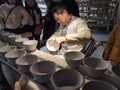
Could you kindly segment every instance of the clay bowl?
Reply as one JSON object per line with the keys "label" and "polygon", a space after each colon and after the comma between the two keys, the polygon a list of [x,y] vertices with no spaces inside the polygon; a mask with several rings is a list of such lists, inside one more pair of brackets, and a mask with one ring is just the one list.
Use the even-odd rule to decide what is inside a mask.
{"label": "clay bowl", "polygon": [[2,58],[6,58],[4,57],[5,53],[7,53],[9,51],[16,50],[16,46],[13,46],[7,45],[0,48],[0,54]]}
{"label": "clay bowl", "polygon": [[51,80],[52,84],[55,90],[78,90],[81,86],[82,85],[84,80],[82,76],[78,71],[71,69],[62,69],[57,71],[52,75]]}
{"label": "clay bowl", "polygon": [[23,44],[28,52],[32,52],[36,50],[37,45],[38,41],[36,40],[27,40],[23,42]]}
{"label": "clay bowl", "polygon": [[0,40],[4,41],[4,36],[3,35],[9,32],[4,31],[0,31]]}
{"label": "clay bowl", "polygon": [[83,86],[82,90],[118,90],[116,87],[109,83],[104,81],[91,81],[87,83]]}
{"label": "clay bowl", "polygon": [[38,56],[29,54],[27,55],[25,55],[20,57],[16,59],[16,63],[22,72],[23,71],[25,73],[30,73],[30,69],[29,71],[31,65],[37,61],[38,61]]}
{"label": "clay bowl", "polygon": [[93,78],[97,78],[103,76],[108,69],[110,64],[106,61],[98,58],[92,57],[87,57],[89,58],[85,58],[83,61],[83,63],[84,69],[89,77]]}
{"label": "clay bowl", "polygon": [[68,51],[70,52],[66,52],[64,55],[65,60],[67,63],[69,67],[74,69],[75,68],[79,68],[79,67],[82,63],[82,62],[85,57],[84,53],[75,51]]}
{"label": "clay bowl", "polygon": [[13,33],[6,32],[5,34],[4,32],[3,36],[2,34],[3,38],[4,41],[9,43],[9,39],[8,36],[13,35],[15,34]]}
{"label": "clay bowl", "polygon": [[9,44],[5,42],[0,42],[0,48],[6,46],[10,45]]}
{"label": "clay bowl", "polygon": [[51,54],[55,55],[58,54],[59,49],[60,45],[58,43],[57,45],[54,39],[49,39],[51,40],[47,40],[46,45],[47,48],[50,53]]}
{"label": "clay bowl", "polygon": [[10,63],[12,65],[16,65],[16,62],[15,64],[16,59],[26,54],[26,51],[25,50],[21,50],[17,49],[19,50],[14,50],[10,51],[5,54],[5,58],[7,59],[8,63]]}
{"label": "clay bowl", "polygon": [[41,83],[48,83],[50,80],[51,76],[56,70],[57,66],[54,62],[48,61],[40,61],[38,62],[37,62],[31,65],[30,70],[32,74],[36,80],[37,81]]}
{"label": "clay bowl", "polygon": [[18,34],[14,35],[12,35],[8,36],[9,40],[9,43],[13,45],[15,45],[15,40],[19,38],[22,38],[22,35]]}
{"label": "clay bowl", "polygon": [[15,45],[18,47],[23,47],[23,42],[30,39],[26,38],[19,38],[15,40]]}

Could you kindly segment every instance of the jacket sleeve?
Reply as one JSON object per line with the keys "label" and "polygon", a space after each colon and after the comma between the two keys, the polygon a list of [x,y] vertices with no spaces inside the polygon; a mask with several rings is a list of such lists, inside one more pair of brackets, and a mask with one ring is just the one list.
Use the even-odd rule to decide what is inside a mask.
{"label": "jacket sleeve", "polygon": [[91,32],[87,25],[85,21],[81,19],[77,19],[76,21],[72,23],[73,25],[72,24],[70,28],[73,28],[74,32],[73,30],[74,33],[68,33],[66,36],[67,39],[70,40],[77,40],[90,39],[91,37]]}
{"label": "jacket sleeve", "polygon": [[102,56],[104,60],[109,60],[109,55],[111,54],[111,50],[112,50],[115,39],[115,33],[117,29],[118,25],[115,25],[115,26],[110,34],[109,38],[108,39],[107,43],[103,52],[103,55]]}

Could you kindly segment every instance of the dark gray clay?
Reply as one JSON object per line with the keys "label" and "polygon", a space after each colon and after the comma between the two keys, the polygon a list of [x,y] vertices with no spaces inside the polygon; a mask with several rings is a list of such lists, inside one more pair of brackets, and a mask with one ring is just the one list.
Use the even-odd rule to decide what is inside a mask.
{"label": "dark gray clay", "polygon": [[20,69],[22,71],[26,73],[30,73],[30,69],[29,71],[31,65],[37,61],[38,61],[38,56],[29,54],[30,55],[26,55],[19,57],[16,61],[16,63]]}
{"label": "dark gray clay", "polygon": [[37,62],[31,65],[30,70],[33,75],[38,82],[43,83],[48,83],[50,80],[51,76],[56,70],[57,66],[54,62],[48,61],[41,61]]}
{"label": "dark gray clay", "polygon": [[7,58],[8,63],[10,63],[12,65],[16,65],[16,62],[15,64],[16,59],[20,57],[21,56],[22,56],[26,54],[26,51],[25,50],[21,50],[17,49],[18,50],[14,50],[7,52],[5,55],[6,60]]}
{"label": "dark gray clay", "polygon": [[64,55],[64,57],[69,67],[70,66],[72,68],[78,68],[82,63],[82,61],[85,57],[84,53],[80,52],[72,51],[68,52],[67,51]]}
{"label": "dark gray clay", "polygon": [[84,70],[85,70],[88,75],[89,76],[93,78],[97,78],[105,74],[105,73],[108,69],[109,67],[109,63],[106,61],[98,58],[92,57],[87,57],[89,58],[85,58],[83,61]]}
{"label": "dark gray clay", "polygon": [[80,88],[83,83],[83,78],[81,74],[77,71],[72,69],[62,69],[57,71],[52,75],[51,80],[51,81],[55,90],[76,90]]}

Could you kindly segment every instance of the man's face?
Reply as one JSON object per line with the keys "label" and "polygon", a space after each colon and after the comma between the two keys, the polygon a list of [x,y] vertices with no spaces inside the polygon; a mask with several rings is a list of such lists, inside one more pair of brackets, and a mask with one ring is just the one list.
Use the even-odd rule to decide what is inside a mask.
{"label": "man's face", "polygon": [[60,24],[64,26],[65,24],[66,26],[67,20],[67,16],[68,18],[67,14],[68,15],[66,11],[65,10],[62,14],[54,13],[54,17],[56,21]]}

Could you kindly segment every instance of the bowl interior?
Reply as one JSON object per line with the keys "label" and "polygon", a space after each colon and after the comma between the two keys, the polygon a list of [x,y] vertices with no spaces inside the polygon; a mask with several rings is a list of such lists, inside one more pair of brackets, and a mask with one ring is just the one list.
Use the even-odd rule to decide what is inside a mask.
{"label": "bowl interior", "polygon": [[89,68],[92,68],[97,70],[106,69],[109,67],[109,63],[108,62],[98,58],[90,57],[83,60],[83,65]]}
{"label": "bowl interior", "polygon": [[39,42],[36,40],[27,40],[22,43],[25,45],[35,45]]}
{"label": "bowl interior", "polygon": [[25,55],[20,57],[16,60],[16,64],[21,65],[30,65],[37,61],[38,60],[38,56],[34,55]]}
{"label": "bowl interior", "polygon": [[55,89],[65,90],[65,88],[72,88],[72,90],[74,90],[78,88],[82,85],[83,81],[83,79],[82,75],[78,72],[74,70],[70,69],[62,69],[60,70],[55,72],[52,76],[51,80],[53,85]]}
{"label": "bowl interior", "polygon": [[52,40],[48,40],[46,44],[46,46],[49,51],[53,51],[53,52],[58,50],[60,45],[56,43],[56,42],[53,38]]}
{"label": "bowl interior", "polygon": [[49,61],[41,61],[37,62],[31,65],[33,66],[30,67],[30,71],[34,74],[39,75],[44,75],[52,73],[56,70],[57,65],[53,62]]}
{"label": "bowl interior", "polygon": [[77,60],[81,60],[85,58],[85,57],[84,53],[80,52],[70,51],[72,52],[66,52],[64,55],[65,59],[68,60],[75,60],[73,61]]}
{"label": "bowl interior", "polygon": [[26,38],[19,38],[14,41],[16,42],[22,42],[30,39]]}
{"label": "bowl interior", "polygon": [[16,39],[21,38],[23,37],[20,35],[11,35],[7,37],[14,40]]}
{"label": "bowl interior", "polygon": [[7,52],[12,50],[16,50],[16,46],[13,46],[7,45],[5,46],[1,48],[0,47],[0,52]]}
{"label": "bowl interior", "polygon": [[26,54],[26,51],[24,50],[14,50],[7,52],[5,55],[6,58],[16,58]]}

